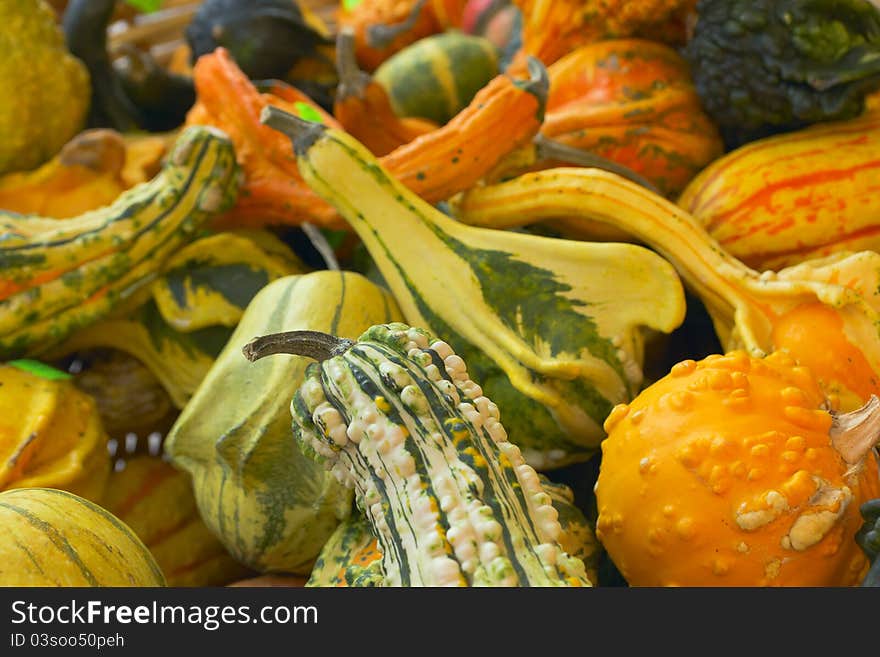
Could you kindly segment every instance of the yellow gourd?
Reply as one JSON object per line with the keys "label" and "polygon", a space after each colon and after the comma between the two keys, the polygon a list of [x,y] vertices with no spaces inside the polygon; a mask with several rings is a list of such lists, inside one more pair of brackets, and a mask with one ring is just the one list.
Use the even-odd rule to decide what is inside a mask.
{"label": "yellow gourd", "polygon": [[827,401],[812,373],[782,351],[758,359],[740,350],[677,363],[669,374],[645,389],[628,405],[617,405],[604,424],[609,437],[602,443],[602,460],[595,488],[598,512],[597,536],[630,586],[849,586],[859,584],[870,564],[853,538],[861,523],[859,504],[880,495],[877,454],[874,448],[880,434],[880,400],[875,396],[860,410],[838,415],[827,409]]}

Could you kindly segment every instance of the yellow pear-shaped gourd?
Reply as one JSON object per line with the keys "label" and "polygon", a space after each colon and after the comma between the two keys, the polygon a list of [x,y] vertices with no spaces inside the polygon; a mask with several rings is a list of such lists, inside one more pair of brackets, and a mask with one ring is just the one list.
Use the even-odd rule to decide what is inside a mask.
{"label": "yellow pear-shaped gourd", "polygon": [[875,397],[859,411],[837,415],[827,409],[826,399],[811,372],[782,351],[757,359],[740,350],[677,363],[667,375],[642,391],[629,405],[617,405],[604,424],[609,436],[602,444],[602,460],[595,488],[598,512],[597,536],[630,586],[857,586],[870,564],[853,537],[861,524],[859,504],[880,495],[877,456],[873,448],[880,434],[880,401]]}

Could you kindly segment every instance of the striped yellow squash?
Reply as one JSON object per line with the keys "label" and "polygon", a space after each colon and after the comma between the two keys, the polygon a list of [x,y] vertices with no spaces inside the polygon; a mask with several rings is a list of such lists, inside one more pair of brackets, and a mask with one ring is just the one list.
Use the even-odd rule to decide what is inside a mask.
{"label": "striped yellow squash", "polygon": [[166,584],[164,576],[151,553],[129,527],[103,508],[69,492],[47,488],[23,488],[0,492],[0,572],[0,586],[39,587],[59,586],[64,587],[160,587]]}

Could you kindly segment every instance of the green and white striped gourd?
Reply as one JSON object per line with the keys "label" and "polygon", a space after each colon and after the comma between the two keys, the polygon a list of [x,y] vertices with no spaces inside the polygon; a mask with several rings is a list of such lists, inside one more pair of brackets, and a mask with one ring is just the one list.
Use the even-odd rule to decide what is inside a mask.
{"label": "green and white striped gourd", "polygon": [[192,240],[213,216],[230,208],[237,197],[240,174],[232,143],[224,132],[205,126],[190,126],[179,135],[161,171],[150,181],[129,189],[107,206],[62,220],[0,211],[0,358],[35,356],[57,344],[76,330],[106,316],[152,281],[168,256]]}
{"label": "green and white striped gourd", "polygon": [[601,426],[615,404],[630,401],[643,385],[644,339],[648,331],[672,332],[684,319],[685,301],[682,284],[671,264],[653,251],[635,244],[583,242],[463,225],[439,211],[392,177],[363,145],[344,132],[302,121],[278,108],[268,107],[261,120],[291,137],[302,177],[315,192],[334,205],[356,231],[398,303],[407,323],[441,335],[465,361],[490,398],[505,410],[505,426],[532,466],[542,471],[591,458],[605,434]]}
{"label": "green and white striped gourd", "polygon": [[465,362],[444,342],[423,329],[392,323],[373,326],[353,341],[311,331],[263,336],[245,346],[245,355],[253,361],[270,354],[295,353],[316,358],[291,401],[294,434],[301,450],[322,462],[340,482],[354,489],[357,506],[368,518],[382,555],[384,586],[591,586],[582,561],[565,553],[558,542],[562,530],[552,500],[516,445],[509,441],[497,407],[469,377]]}
{"label": "green and white striped gourd", "polygon": [[[306,583],[306,587],[371,587],[382,586],[383,578],[381,556],[367,518],[361,514],[352,514],[340,524],[325,544]],[[597,582],[599,563],[603,550],[595,535],[594,528],[583,512],[574,502],[574,493],[566,484],[551,481],[546,475],[539,473],[539,480],[551,498],[552,503],[557,512],[562,531],[559,540],[560,546],[570,555],[581,559],[585,565],[587,576],[593,584]]]}

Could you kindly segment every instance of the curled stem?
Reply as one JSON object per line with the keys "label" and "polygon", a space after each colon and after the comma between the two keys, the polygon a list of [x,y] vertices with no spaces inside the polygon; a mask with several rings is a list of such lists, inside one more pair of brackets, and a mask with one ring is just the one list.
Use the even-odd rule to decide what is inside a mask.
{"label": "curled stem", "polygon": [[243,346],[242,351],[244,355],[249,361],[253,362],[269,355],[280,354],[286,354],[302,356],[321,361],[343,354],[354,345],[354,341],[317,331],[307,330],[297,330],[266,335],[255,338]]}

